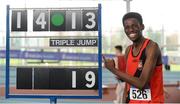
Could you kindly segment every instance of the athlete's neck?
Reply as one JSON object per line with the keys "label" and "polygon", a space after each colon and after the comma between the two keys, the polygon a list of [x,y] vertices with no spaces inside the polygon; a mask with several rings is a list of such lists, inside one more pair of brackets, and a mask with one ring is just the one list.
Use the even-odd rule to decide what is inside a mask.
{"label": "athlete's neck", "polygon": [[141,43],[142,45],[145,39],[142,35],[139,39],[134,42],[133,43],[133,47],[137,48],[141,46]]}

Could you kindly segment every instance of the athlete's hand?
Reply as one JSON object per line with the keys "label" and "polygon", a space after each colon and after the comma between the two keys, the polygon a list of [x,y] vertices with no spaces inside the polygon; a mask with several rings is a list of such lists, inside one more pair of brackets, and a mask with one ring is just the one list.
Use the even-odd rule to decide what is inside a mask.
{"label": "athlete's hand", "polygon": [[116,80],[122,80],[120,78],[116,76],[116,78],[115,76]]}
{"label": "athlete's hand", "polygon": [[165,99],[166,98],[167,100],[170,96],[170,95],[167,90],[167,89],[164,88]]}
{"label": "athlete's hand", "polygon": [[104,62],[104,66],[111,71],[114,69],[115,69],[115,63],[113,59],[106,59],[104,55],[102,55]]}

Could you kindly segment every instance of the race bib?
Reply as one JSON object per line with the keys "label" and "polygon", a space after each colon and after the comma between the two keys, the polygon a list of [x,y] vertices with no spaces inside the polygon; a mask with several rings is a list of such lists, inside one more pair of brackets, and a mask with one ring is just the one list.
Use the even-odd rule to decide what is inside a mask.
{"label": "race bib", "polygon": [[145,101],[151,100],[151,90],[150,89],[146,89],[140,90],[141,89],[133,88],[131,86],[130,91],[130,99],[133,100],[147,100]]}

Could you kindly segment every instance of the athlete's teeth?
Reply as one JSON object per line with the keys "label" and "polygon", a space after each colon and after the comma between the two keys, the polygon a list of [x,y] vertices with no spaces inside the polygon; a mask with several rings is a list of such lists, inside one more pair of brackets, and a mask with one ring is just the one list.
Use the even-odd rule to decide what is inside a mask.
{"label": "athlete's teeth", "polygon": [[129,37],[134,37],[136,35],[133,33],[129,35],[131,36]]}

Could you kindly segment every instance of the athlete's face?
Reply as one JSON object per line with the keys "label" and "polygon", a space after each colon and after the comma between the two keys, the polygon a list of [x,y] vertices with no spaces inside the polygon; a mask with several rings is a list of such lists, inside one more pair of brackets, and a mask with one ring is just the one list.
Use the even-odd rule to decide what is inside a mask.
{"label": "athlete's face", "polygon": [[142,30],[144,29],[144,25],[139,23],[139,21],[137,19],[133,18],[129,18],[125,20],[124,23],[124,30],[126,34],[131,41],[136,42],[142,35]]}

